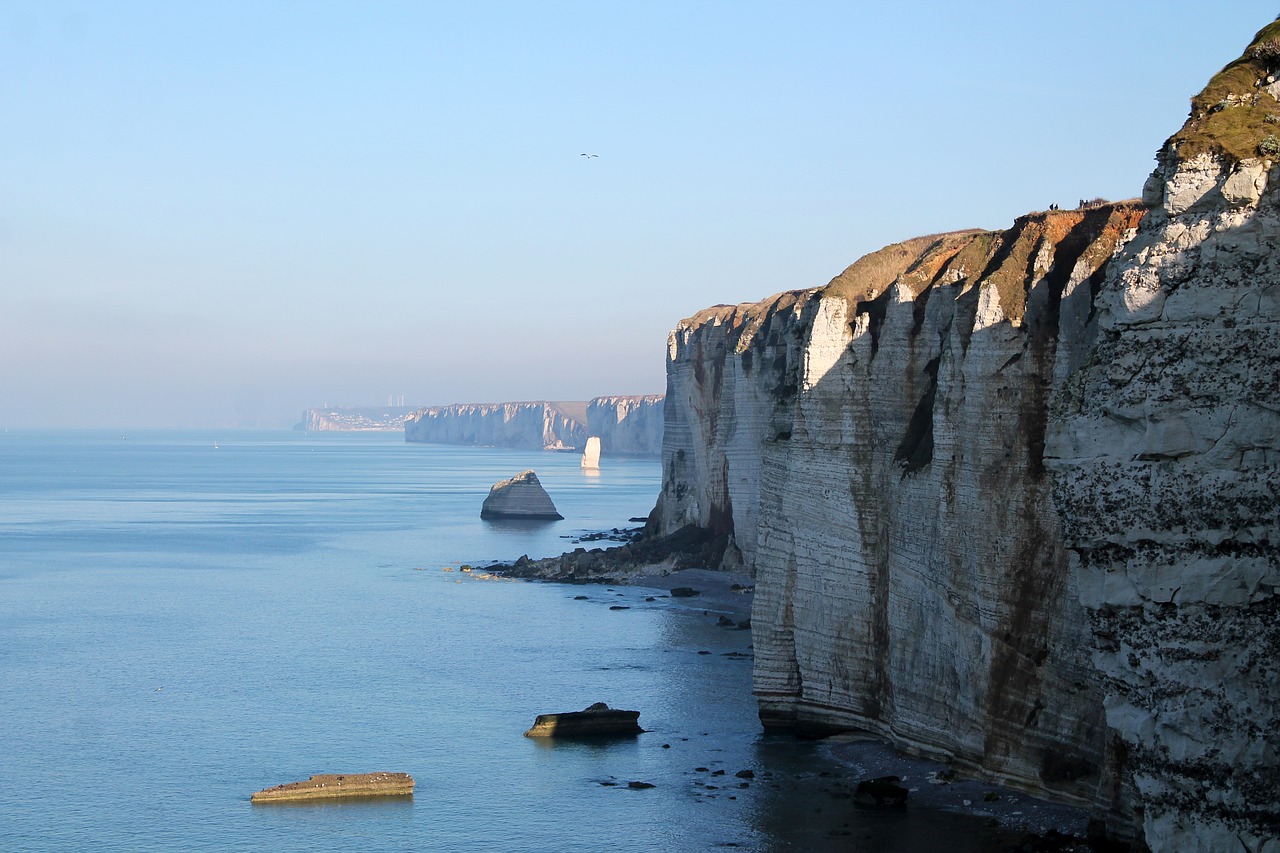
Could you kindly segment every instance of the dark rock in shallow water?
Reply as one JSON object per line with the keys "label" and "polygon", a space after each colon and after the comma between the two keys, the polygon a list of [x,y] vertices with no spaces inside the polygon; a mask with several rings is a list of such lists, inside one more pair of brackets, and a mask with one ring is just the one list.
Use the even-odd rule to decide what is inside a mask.
{"label": "dark rock in shallow water", "polygon": [[533,726],[523,734],[527,737],[582,737],[636,735],[644,731],[638,724],[639,711],[610,709],[605,703],[596,703],[581,711],[538,715]]}
{"label": "dark rock in shallow water", "polygon": [[655,788],[654,784],[642,781],[630,781],[627,788],[637,790]]}
{"label": "dark rock in shallow water", "polygon": [[898,776],[886,776],[871,780],[866,780],[859,782],[855,790],[854,801],[868,804],[900,806],[905,805],[909,794],[907,789],[897,784],[900,780]]}
{"label": "dark rock in shallow water", "polygon": [[670,595],[673,597],[692,597],[700,595],[699,591],[689,587],[676,587],[670,590]]}

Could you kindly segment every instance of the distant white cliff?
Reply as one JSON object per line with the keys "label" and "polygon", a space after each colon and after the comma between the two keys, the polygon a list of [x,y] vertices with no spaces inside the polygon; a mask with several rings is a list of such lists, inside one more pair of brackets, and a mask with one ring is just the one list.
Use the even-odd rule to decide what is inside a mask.
{"label": "distant white cliff", "polygon": [[407,442],[420,442],[527,449],[572,449],[581,447],[586,437],[586,402],[562,402],[535,401],[527,402],[460,404],[427,408],[418,411],[405,422],[405,438]]}
{"label": "distant white cliff", "polygon": [[587,413],[587,435],[600,437],[602,454],[657,455],[661,454],[664,416],[664,397],[660,395],[612,396],[598,397],[589,402]]}
{"label": "distant white cliff", "polygon": [[661,450],[663,396],[598,396],[589,402],[553,402],[549,401],[459,404],[416,410],[405,422],[405,441],[531,449],[582,449],[588,436],[599,436],[602,454],[658,454]]}

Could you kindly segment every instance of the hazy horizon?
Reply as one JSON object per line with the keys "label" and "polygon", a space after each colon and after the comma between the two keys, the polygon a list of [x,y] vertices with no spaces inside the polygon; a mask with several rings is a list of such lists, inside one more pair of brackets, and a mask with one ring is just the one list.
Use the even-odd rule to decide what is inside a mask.
{"label": "hazy horizon", "polygon": [[0,173],[0,428],[289,427],[322,403],[378,406],[391,395],[413,405],[663,393],[666,333],[699,309],[823,284],[863,254],[916,235],[968,228],[1005,228],[1021,213],[1093,197],[1136,197],[1162,142],[1184,122],[1190,98],[1276,14],[1274,7],[1246,0],[1224,15],[1184,2],[865,6],[860,3],[312,3],[10,2],[0,5],[0,152],[9,168]]}

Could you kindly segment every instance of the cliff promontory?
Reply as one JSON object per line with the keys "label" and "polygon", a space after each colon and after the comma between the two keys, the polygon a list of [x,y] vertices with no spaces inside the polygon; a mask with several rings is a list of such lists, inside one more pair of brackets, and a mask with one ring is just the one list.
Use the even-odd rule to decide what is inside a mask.
{"label": "cliff promontory", "polygon": [[682,322],[670,336],[662,492],[653,518],[661,534],[692,524],[728,539],[723,561],[755,573],[755,686],[765,727],[815,732],[854,728],[875,732],[908,750],[948,759],[972,775],[1089,808],[1121,835],[1141,833],[1154,850],[1280,850],[1277,693],[1280,466],[1280,209],[1272,192],[1272,159],[1280,156],[1280,45],[1272,26],[1195,101],[1189,125],[1166,146],[1141,201],[1024,215],[1003,232],[967,231],[917,238],[865,256],[823,287],[778,294],[760,303],[713,307]]}

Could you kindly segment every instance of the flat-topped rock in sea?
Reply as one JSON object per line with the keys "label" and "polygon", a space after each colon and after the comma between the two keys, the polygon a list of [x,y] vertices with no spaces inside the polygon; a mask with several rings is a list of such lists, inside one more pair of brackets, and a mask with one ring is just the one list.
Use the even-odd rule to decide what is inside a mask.
{"label": "flat-topped rock in sea", "polygon": [[407,773],[374,772],[354,774],[322,774],[310,776],[308,780],[283,784],[254,793],[251,797],[251,802],[279,802],[337,798],[356,797],[412,796],[415,784],[413,778]]}
{"label": "flat-topped rock in sea", "polygon": [[509,479],[495,483],[482,506],[481,519],[562,520],[563,516],[557,510],[551,499],[532,470],[526,470]]}
{"label": "flat-topped rock in sea", "polygon": [[596,703],[581,711],[538,715],[533,726],[525,733],[525,737],[581,737],[631,735],[643,733],[643,729],[638,724],[639,711],[611,709],[604,703]]}

